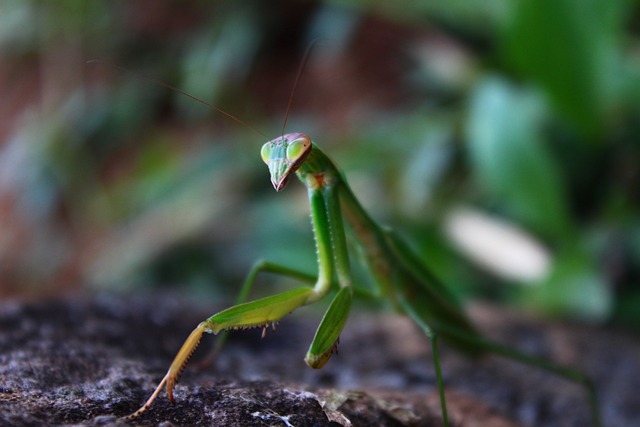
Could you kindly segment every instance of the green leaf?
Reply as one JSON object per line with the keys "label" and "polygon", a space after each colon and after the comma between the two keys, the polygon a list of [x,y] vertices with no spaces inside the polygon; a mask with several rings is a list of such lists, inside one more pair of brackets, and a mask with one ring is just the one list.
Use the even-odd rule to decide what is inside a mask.
{"label": "green leaf", "polygon": [[513,215],[537,231],[552,235],[566,233],[571,227],[566,205],[564,184],[557,166],[544,143],[539,127],[543,110],[543,103],[532,93],[514,89],[502,80],[493,78],[481,83],[472,95],[467,127],[467,148],[472,168],[477,179],[495,200]]}
{"label": "green leaf", "polygon": [[506,59],[521,73],[541,86],[557,109],[585,134],[597,134],[603,124],[603,115],[607,101],[606,96],[616,77],[616,46],[623,20],[626,1],[614,0],[520,0],[509,23],[505,28],[502,48]]}
{"label": "green leaf", "polygon": [[602,273],[598,271],[597,264],[592,257],[588,254],[583,245],[576,244],[560,252],[556,258],[553,270],[550,275],[538,285],[524,290],[521,296],[524,304],[546,313],[558,315],[570,314],[579,318],[600,320],[605,318],[610,314],[613,304],[613,296],[612,291]]}

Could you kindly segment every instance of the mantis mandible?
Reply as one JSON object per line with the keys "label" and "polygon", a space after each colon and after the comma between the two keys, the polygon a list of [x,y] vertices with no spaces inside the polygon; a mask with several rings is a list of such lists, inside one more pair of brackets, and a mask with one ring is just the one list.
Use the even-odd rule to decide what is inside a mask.
{"label": "mantis mandible", "polygon": [[[354,293],[345,228],[345,219],[364,254],[366,265],[376,285],[375,296],[386,300],[398,311],[410,317],[431,342],[444,426],[449,426],[446,401],[440,365],[438,344],[440,338],[463,353],[474,356],[492,352],[549,371],[581,385],[586,389],[594,426],[602,427],[595,389],[589,378],[583,373],[518,351],[486,339],[475,328],[452,293],[428,269],[421,260],[394,231],[377,223],[365,210],[353,193],[343,173],[327,155],[304,133],[283,133],[262,146],[261,156],[269,171],[272,185],[278,192],[284,189],[292,176],[296,175],[307,188],[317,253],[318,272],[315,276],[284,266],[263,261],[256,263],[244,282],[236,305],[215,314],[196,326],[177,353],[166,374],[145,404],[126,419],[133,419],[147,411],[165,386],[169,399],[174,402],[173,390],[190,357],[205,334],[248,328],[266,328],[301,306],[313,304],[336,292],[319,325],[304,360],[310,367],[320,369],[326,364],[336,349],[339,337],[348,317]],[[264,271],[297,279],[307,285],[272,296],[244,303],[257,276]],[[246,125],[231,115],[174,87],[153,81],[189,96]]]}

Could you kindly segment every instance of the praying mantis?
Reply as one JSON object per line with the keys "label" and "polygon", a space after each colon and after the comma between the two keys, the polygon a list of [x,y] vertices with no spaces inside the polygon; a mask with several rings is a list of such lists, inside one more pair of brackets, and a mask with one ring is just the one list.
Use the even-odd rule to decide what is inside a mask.
{"label": "praying mantis", "polygon": [[[332,300],[319,325],[304,360],[312,368],[321,369],[329,360],[337,347],[339,338],[347,320],[353,298],[359,296],[352,280],[345,224],[351,230],[355,241],[363,252],[365,264],[376,286],[371,296],[385,300],[396,310],[410,317],[431,343],[443,424],[450,426],[440,364],[439,338],[466,355],[477,356],[490,352],[544,369],[583,386],[586,390],[594,426],[602,426],[595,389],[590,379],[582,372],[535,357],[486,339],[474,326],[451,291],[432,274],[422,261],[392,229],[377,223],[362,206],[351,189],[344,174],[329,157],[304,133],[284,133],[284,125],[282,135],[267,142],[262,146],[261,157],[268,168],[272,185],[277,192],[282,191],[294,175],[307,187],[313,233],[315,238],[318,268],[318,275],[311,275],[286,266],[263,261],[255,264],[242,286],[236,305],[219,312],[199,323],[183,344],[160,383],[144,405],[126,419],[131,420],[145,413],[165,387],[170,400],[174,401],[173,390],[190,357],[206,333],[213,334],[247,328],[267,328],[301,306],[315,304],[332,294]],[[304,283],[305,286],[245,303],[258,274],[266,272],[289,277]],[[189,94],[161,82],[154,81],[197,100],[243,124],[239,119]]]}

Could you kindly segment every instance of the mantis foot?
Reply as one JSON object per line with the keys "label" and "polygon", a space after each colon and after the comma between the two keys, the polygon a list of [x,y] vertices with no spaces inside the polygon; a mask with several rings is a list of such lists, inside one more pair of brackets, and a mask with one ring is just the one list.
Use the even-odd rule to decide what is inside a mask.
{"label": "mantis foot", "polygon": [[209,332],[210,328],[209,323],[205,321],[200,323],[191,333],[182,346],[180,350],[174,359],[169,369],[166,374],[145,404],[133,413],[123,418],[126,422],[132,420],[140,416],[149,409],[159,394],[166,385],[167,394],[172,403],[175,403],[173,394],[173,390],[189,360],[199,344],[205,332]]}

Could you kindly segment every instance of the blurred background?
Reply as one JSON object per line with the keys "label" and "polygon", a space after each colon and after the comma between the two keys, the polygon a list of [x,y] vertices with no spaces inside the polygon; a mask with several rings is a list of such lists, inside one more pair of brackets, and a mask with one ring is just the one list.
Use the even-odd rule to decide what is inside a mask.
{"label": "blurred background", "polygon": [[[314,272],[315,257],[305,188],[294,180],[284,192],[275,194],[258,152],[263,142],[281,134],[289,97],[305,50],[317,39],[295,93],[286,130],[305,132],[343,168],[356,194],[375,218],[398,229],[442,279],[464,298],[483,299],[548,315],[640,327],[640,9],[637,2],[622,0],[466,0],[386,2],[347,0],[321,1],[46,1],[1,0],[0,9],[0,296],[37,298],[96,291],[129,292],[170,290],[208,298],[232,300],[254,260],[264,258]],[[192,99],[153,83],[151,78],[176,86],[250,124],[245,127]],[[255,294],[272,293],[278,284],[260,286]]]}

